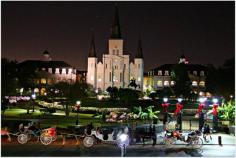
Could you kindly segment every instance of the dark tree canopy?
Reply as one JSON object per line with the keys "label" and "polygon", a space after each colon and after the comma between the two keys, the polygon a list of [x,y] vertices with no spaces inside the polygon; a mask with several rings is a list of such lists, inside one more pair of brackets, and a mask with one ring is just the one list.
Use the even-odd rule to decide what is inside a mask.
{"label": "dark tree canopy", "polygon": [[180,96],[181,95],[185,97],[188,97],[190,93],[191,89],[191,83],[188,73],[187,68],[185,64],[176,64],[173,68],[171,72],[171,77],[174,82],[175,80],[175,84],[173,88],[174,91],[176,96]]}

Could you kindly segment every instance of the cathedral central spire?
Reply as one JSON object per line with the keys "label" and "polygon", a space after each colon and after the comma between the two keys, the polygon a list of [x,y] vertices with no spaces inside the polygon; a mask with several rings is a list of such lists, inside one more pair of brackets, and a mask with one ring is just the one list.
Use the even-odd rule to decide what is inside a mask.
{"label": "cathedral central spire", "polygon": [[143,58],[142,46],[141,42],[141,38],[139,37],[138,43],[138,47],[137,52],[135,58]]}
{"label": "cathedral central spire", "polygon": [[97,55],[96,54],[95,45],[94,36],[93,34],[92,38],[89,51],[89,56],[87,57],[96,57]]}
{"label": "cathedral central spire", "polygon": [[121,39],[121,32],[119,20],[119,14],[117,4],[115,7],[115,12],[113,24],[111,30],[111,34],[110,38],[113,39]]}

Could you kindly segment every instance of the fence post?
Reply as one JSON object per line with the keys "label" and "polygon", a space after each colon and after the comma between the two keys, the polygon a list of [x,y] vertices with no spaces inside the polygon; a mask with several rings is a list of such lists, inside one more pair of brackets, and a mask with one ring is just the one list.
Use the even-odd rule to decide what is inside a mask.
{"label": "fence post", "polygon": [[191,120],[189,120],[190,129],[191,131],[191,127],[192,125]]}

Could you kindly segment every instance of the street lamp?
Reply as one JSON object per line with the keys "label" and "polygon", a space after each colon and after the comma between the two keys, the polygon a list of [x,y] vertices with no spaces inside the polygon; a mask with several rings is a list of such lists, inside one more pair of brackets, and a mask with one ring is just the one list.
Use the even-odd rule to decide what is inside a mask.
{"label": "street lamp", "polygon": [[126,153],[126,148],[129,144],[129,138],[128,134],[124,133],[123,132],[120,136],[119,134],[117,141],[119,142],[117,142],[119,147],[121,148],[121,157],[124,157]]}
{"label": "street lamp", "polygon": [[79,112],[81,101],[76,101],[76,106],[75,106],[77,113],[76,125],[78,125],[79,121]]}
{"label": "street lamp", "polygon": [[199,104],[197,113],[199,117],[199,130],[202,130],[204,123],[204,115],[203,110],[205,106],[204,102],[208,99],[206,97],[202,97],[200,98],[199,99],[200,104],[199,102]]}
{"label": "street lamp", "polygon": [[181,98],[179,98],[177,99],[179,103],[181,103],[183,99]]}
{"label": "street lamp", "polygon": [[213,98],[212,102],[215,104],[219,103],[218,102],[218,99],[217,98]]}
{"label": "street lamp", "polygon": [[163,98],[163,100],[166,104],[168,102],[168,98],[164,97],[166,98]]}
{"label": "street lamp", "polygon": [[203,103],[208,99],[204,97],[200,97],[202,98],[199,98],[199,102],[202,103]]}
{"label": "street lamp", "polygon": [[34,111],[34,101],[36,98],[36,94],[34,92],[31,96],[31,97],[33,101],[33,113]]}

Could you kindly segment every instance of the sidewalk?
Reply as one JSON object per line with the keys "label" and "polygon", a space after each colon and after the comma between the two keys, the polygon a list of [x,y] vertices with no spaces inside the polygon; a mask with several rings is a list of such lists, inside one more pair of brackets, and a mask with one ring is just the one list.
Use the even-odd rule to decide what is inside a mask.
{"label": "sidewalk", "polygon": [[[220,135],[221,137],[222,146],[223,145],[234,145],[236,144],[235,141],[235,139],[236,141],[235,136],[227,134],[221,133],[217,133],[210,135],[212,136],[212,140],[208,143],[207,143],[203,140],[203,145],[219,145],[218,138]],[[153,143],[152,139],[146,139],[145,141],[145,145],[151,145]],[[176,145],[185,145],[188,144],[182,141],[177,140],[176,143]],[[143,144],[142,140],[141,142],[136,143],[133,145],[143,145]],[[160,139],[159,141],[157,137],[157,145],[159,144],[160,146],[161,141]],[[202,140],[203,138],[201,135]]]}

